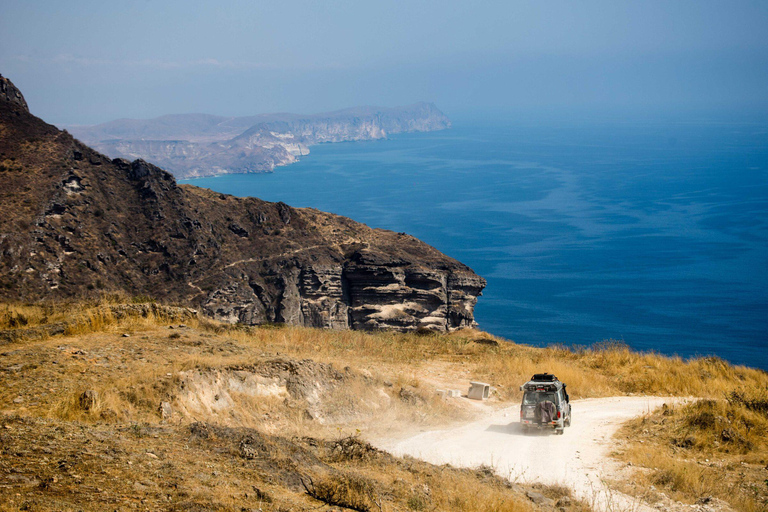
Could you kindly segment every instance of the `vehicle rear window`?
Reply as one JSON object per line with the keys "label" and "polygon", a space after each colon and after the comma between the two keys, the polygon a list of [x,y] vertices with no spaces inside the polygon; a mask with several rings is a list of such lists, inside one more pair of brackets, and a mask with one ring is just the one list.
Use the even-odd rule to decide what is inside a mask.
{"label": "vehicle rear window", "polygon": [[525,392],[523,399],[523,405],[534,405],[540,402],[545,401],[551,401],[557,405],[556,394],[551,392]]}

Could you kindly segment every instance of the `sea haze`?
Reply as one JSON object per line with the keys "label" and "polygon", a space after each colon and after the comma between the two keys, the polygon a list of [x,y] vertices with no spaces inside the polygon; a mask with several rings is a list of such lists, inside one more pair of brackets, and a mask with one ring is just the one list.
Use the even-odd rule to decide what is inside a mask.
{"label": "sea haze", "polygon": [[520,343],[586,345],[608,339],[622,340],[634,348],[684,356],[717,355],[735,363],[768,369],[768,122],[657,122],[641,121],[525,124],[507,121],[457,119],[452,129],[440,132],[399,135],[383,141],[315,145],[302,161],[269,174],[232,175],[191,180],[187,183],[241,196],[253,196],[342,214],[375,227],[408,232],[465,263],[489,281],[475,311],[480,328]]}

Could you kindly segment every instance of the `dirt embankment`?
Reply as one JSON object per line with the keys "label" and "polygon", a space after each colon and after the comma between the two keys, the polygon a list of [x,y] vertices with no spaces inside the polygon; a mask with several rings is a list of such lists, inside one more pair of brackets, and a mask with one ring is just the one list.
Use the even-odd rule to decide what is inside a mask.
{"label": "dirt embankment", "polygon": [[[586,510],[560,490],[519,485],[498,476],[488,469],[451,469],[411,459],[399,459],[364,442],[366,432],[399,426],[430,425],[464,413],[436,396],[431,385],[416,380],[396,365],[375,368],[317,361],[284,352],[278,341],[291,333],[281,328],[246,331],[198,326],[195,319],[186,325],[140,316],[103,324],[94,332],[13,342],[0,351],[0,510],[157,510],[242,511],[315,510],[318,506],[365,511],[392,510],[553,510],[558,499],[568,511]],[[310,330],[304,333],[320,351],[327,333]],[[530,496],[544,501],[537,505]]]}

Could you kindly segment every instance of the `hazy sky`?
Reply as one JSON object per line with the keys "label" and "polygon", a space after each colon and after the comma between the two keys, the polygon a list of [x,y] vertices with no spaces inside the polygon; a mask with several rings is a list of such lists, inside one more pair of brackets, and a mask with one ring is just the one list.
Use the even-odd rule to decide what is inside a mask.
{"label": "hazy sky", "polygon": [[121,117],[151,117],[168,113],[197,112],[237,115],[279,111],[316,112],[360,104],[393,105],[432,100],[447,113],[494,109],[563,110],[768,110],[768,1],[711,0],[664,1],[490,1],[268,1],[122,0],[0,0],[0,73],[14,81],[25,95],[34,113],[55,124],[89,124]]}

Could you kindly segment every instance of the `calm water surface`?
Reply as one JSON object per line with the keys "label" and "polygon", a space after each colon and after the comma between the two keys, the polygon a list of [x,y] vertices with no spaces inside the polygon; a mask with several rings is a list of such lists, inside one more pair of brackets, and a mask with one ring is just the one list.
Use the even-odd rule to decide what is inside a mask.
{"label": "calm water surface", "polygon": [[623,340],[634,348],[684,356],[714,354],[734,362],[768,369],[768,122],[716,123],[711,122],[671,123],[627,122],[522,125],[486,121],[458,121],[449,131],[395,136],[385,141],[316,145],[302,161],[269,174],[233,175],[187,181],[222,192],[311,207],[348,216],[372,226],[408,232],[463,262],[489,281],[476,309],[476,318],[482,329],[518,342],[540,345],[559,343],[584,345],[607,339]]}

